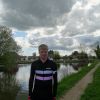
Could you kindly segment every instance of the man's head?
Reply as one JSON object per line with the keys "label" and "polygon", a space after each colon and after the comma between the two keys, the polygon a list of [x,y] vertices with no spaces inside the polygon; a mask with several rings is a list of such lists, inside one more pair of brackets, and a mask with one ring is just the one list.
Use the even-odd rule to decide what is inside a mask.
{"label": "man's head", "polygon": [[38,49],[39,50],[39,54],[40,58],[42,61],[46,61],[48,57],[48,46],[45,44],[41,44]]}

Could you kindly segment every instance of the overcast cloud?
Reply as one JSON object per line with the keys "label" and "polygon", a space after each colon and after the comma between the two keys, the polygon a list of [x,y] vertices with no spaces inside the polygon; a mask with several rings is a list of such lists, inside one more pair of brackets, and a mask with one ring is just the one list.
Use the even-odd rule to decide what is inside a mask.
{"label": "overcast cloud", "polygon": [[4,9],[3,15],[0,16],[2,16],[2,20],[5,22],[3,23],[9,26],[14,27],[21,30],[26,30],[30,28],[37,27],[50,27],[50,26],[52,27],[56,25],[57,23],[57,18],[61,17],[63,14],[68,12],[72,9],[71,8],[75,2],[77,0],[2,0],[3,9]]}
{"label": "overcast cloud", "polygon": [[22,44],[20,45],[25,48],[33,47],[37,47],[40,43],[44,43],[48,44],[50,49],[59,50],[64,50],[70,52],[68,51],[78,50],[80,47],[80,45],[83,45],[84,48],[88,48],[89,49],[95,45],[93,44],[100,43],[100,0],[0,0],[0,25],[4,25],[10,27],[16,34],[16,31],[21,31],[27,33],[27,35],[26,35],[24,40],[23,37],[14,37],[18,44]]}

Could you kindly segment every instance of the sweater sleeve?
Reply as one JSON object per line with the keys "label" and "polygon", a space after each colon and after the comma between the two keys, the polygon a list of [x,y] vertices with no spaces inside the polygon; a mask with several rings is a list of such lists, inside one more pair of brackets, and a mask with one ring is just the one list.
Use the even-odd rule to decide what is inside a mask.
{"label": "sweater sleeve", "polygon": [[34,80],[35,71],[33,67],[33,62],[31,65],[30,75],[29,80],[29,96],[32,96],[32,93]]}
{"label": "sweater sleeve", "polygon": [[57,91],[57,66],[58,65],[54,64],[55,66],[53,68],[53,97],[56,97]]}

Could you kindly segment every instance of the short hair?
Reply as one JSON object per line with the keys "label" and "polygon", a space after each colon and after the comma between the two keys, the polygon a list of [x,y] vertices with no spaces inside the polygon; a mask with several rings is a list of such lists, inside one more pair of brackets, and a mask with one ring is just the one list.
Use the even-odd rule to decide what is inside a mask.
{"label": "short hair", "polygon": [[48,46],[46,44],[42,44],[40,46],[39,44],[38,50],[41,51],[39,50],[44,49],[48,50]]}

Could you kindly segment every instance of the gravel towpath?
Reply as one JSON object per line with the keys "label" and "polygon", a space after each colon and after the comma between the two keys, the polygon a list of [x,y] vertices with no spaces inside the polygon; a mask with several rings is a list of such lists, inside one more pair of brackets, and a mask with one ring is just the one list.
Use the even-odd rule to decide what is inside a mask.
{"label": "gravel towpath", "polygon": [[93,78],[93,75],[96,70],[100,64],[100,63],[98,64],[84,76],[77,84],[73,87],[63,96],[62,96],[60,100],[80,100],[81,95],[85,92],[84,91],[88,85],[88,84],[92,82]]}

